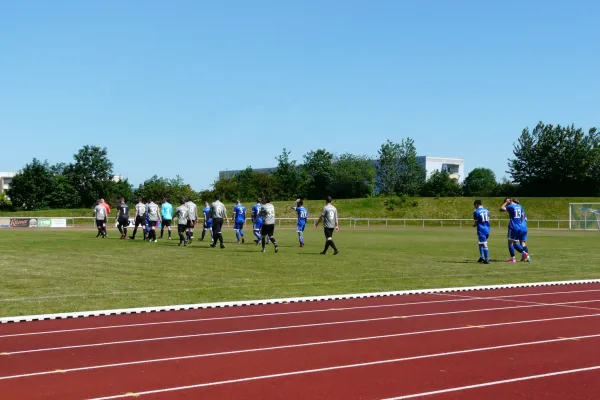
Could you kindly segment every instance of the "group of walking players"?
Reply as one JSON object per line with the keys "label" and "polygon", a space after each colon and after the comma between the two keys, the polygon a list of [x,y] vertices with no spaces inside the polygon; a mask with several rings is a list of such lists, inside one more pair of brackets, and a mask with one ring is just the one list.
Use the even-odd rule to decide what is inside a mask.
{"label": "group of walking players", "polygon": [[[161,240],[167,227],[168,239],[171,239],[171,226],[173,219],[177,218],[177,232],[180,240],[178,246],[186,246],[191,243],[194,238],[194,229],[199,220],[198,206],[190,199],[181,198],[178,206],[174,211],[172,205],[165,199],[160,207],[151,199],[146,203],[140,198],[135,207],[133,234],[128,239],[135,240],[139,226],[143,227],[144,240],[155,243],[158,239],[156,230],[160,225],[161,231],[160,238]],[[275,209],[269,198],[257,199],[257,203],[252,208],[252,225],[256,245],[261,245],[261,251],[265,252],[267,243],[273,243],[275,254],[280,249],[274,236],[275,226]],[[222,229],[225,220],[229,226],[229,220],[226,208],[217,194],[212,204],[205,202],[202,212],[204,218],[201,241],[205,238],[206,232],[210,233],[212,241],[210,247],[215,248],[220,244],[220,248],[225,248]],[[333,232],[339,230],[337,209],[333,206],[331,197],[327,197],[325,206],[319,218],[315,224],[315,228],[323,221],[326,242],[324,250],[320,253],[325,255],[330,247],[334,250],[334,256],[339,252],[333,240]],[[101,198],[94,209],[94,214],[98,231],[97,237],[107,237],[107,218],[111,208]],[[234,229],[238,243],[245,243],[245,238],[243,229],[246,222],[246,209],[238,199],[233,210]],[[130,222],[130,208],[122,197],[117,207],[116,223],[122,239],[126,239]],[[291,208],[297,212],[297,230],[300,247],[304,247],[304,238],[303,234],[308,216],[308,210],[304,208],[302,200],[298,199]]]}

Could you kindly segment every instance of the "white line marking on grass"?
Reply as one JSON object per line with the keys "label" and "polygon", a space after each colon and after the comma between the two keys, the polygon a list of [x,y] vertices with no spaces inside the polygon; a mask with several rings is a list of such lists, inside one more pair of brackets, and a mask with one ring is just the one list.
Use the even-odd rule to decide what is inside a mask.
{"label": "white line marking on grass", "polygon": [[[266,375],[212,382],[183,386],[145,391],[134,393],[141,396],[145,395],[172,392],[191,389],[253,381],[307,374],[355,368],[417,360],[455,355],[481,352],[512,348],[567,341],[567,339],[551,339],[551,340],[517,343],[505,345],[487,347],[456,351],[430,354],[424,355],[367,362],[312,369],[303,370]],[[93,400],[109,400],[122,398],[129,396],[121,394],[119,395],[109,396],[92,399]],[[588,335],[577,337],[579,339],[586,339],[599,338],[600,335]],[[588,370],[596,369],[600,369],[600,366],[588,367]],[[558,372],[553,373],[558,375]],[[583,371],[584,369],[578,369]]]}
{"label": "white line marking on grass", "polygon": [[554,372],[543,374],[527,376],[503,380],[487,382],[483,383],[464,386],[444,389],[434,391],[418,393],[396,397],[385,399],[383,400],[403,400],[434,395],[454,392],[499,385],[537,379],[541,379],[551,377],[576,373],[596,370],[600,369],[600,365],[588,367]]}
{"label": "white line marking on grass", "polygon": [[[261,332],[325,326],[330,326],[347,324],[364,323],[379,321],[384,321],[403,318],[413,318],[462,314],[493,311],[540,307],[546,307],[543,305],[523,305],[520,306],[467,310],[421,314],[417,314],[402,316],[393,316],[376,318],[353,320],[348,320],[310,324],[292,325],[227,331],[213,332],[183,335],[137,339],[107,342],[94,343],[46,348],[13,351],[9,351],[4,354],[11,355],[24,354],[73,349],[96,347],[102,347],[112,345],[160,341],[212,336],[229,335],[245,333]],[[586,301],[573,302],[576,303],[581,303]]]}
{"label": "white line marking on grass", "polygon": [[[296,348],[317,346],[342,343],[375,340],[390,338],[456,331],[466,330],[478,328],[488,328],[527,324],[568,320],[586,318],[598,317],[600,314],[588,315],[550,318],[531,320],[514,321],[476,326],[463,326],[431,330],[372,336],[333,340],[286,345],[258,348],[237,350],[222,352],[197,354],[184,356],[171,357],[107,364],[98,365],[74,368],[68,368],[60,370],[46,371],[6,376],[0,377],[0,380],[18,379],[19,378],[54,374],[59,372],[63,373],[84,371],[108,368],[172,361],[228,355]],[[568,340],[579,340],[575,337],[560,337],[557,339]]]}
{"label": "white line marking on grass", "polygon": [[80,312],[7,317],[0,318],[0,323],[8,323],[32,321],[55,319],[72,318],[77,318],[106,315],[113,315],[181,310],[260,305],[318,301],[393,296],[417,294],[425,294],[449,292],[460,292],[469,291],[549,286],[588,284],[600,283],[600,279],[593,280],[578,280],[545,282],[510,284],[479,286],[413,290],[334,295],[258,300],[193,304],[156,307],[148,307]]}
{"label": "white line marking on grass", "polygon": [[[176,324],[211,321],[241,319],[288,315],[317,313],[339,311],[343,311],[392,307],[399,307],[413,305],[459,302],[481,300],[477,297],[463,296],[465,298],[431,301],[400,303],[384,304],[365,306],[343,307],[319,309],[283,312],[241,315],[233,316],[202,318],[152,322],[131,324],[115,325],[57,330],[0,335],[0,338],[65,333],[111,329]],[[536,296],[565,294],[593,292],[600,292],[600,288],[593,290],[574,291],[560,292],[550,292],[531,294],[524,294],[500,296],[488,299],[510,298]]]}

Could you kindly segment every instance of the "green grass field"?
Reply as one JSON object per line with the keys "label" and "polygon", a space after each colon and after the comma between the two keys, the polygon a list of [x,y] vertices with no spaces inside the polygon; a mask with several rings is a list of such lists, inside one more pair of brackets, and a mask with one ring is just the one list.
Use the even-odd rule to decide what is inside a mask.
{"label": "green grass field", "polygon": [[113,228],[108,239],[95,239],[95,230],[54,230],[12,229],[0,230],[0,316],[4,316],[220,301],[444,287],[560,280],[600,278],[600,253],[596,251],[600,233],[594,232],[531,230],[529,244],[533,262],[513,264],[502,262],[508,257],[504,229],[493,230],[490,242],[491,258],[498,261],[486,266],[475,263],[478,253],[474,228],[345,229],[334,236],[342,254],[321,256],[323,237],[321,229],[308,229],[306,233],[306,248],[299,249],[294,229],[280,229],[275,233],[281,247],[279,254],[274,254],[272,247],[263,255],[254,244],[237,245],[231,242],[235,239],[232,229],[226,229],[227,249],[210,249],[207,243],[196,242],[188,248],[177,247],[177,240],[148,243],[141,241],[121,241]]}

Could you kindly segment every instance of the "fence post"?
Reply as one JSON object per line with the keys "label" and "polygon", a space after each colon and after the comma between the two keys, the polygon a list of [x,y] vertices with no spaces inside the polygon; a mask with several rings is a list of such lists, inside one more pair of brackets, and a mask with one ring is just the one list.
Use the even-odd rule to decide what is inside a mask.
{"label": "fence post", "polygon": [[425,226],[425,221],[423,218],[422,223],[422,228],[426,227]]}
{"label": "fence post", "polygon": [[388,220],[386,217],[386,228],[388,225]]}
{"label": "fence post", "polygon": [[406,219],[404,219],[404,226],[406,229]]}
{"label": "fence post", "polygon": [[538,220],[538,229],[540,229],[540,220]]}
{"label": "fence post", "polygon": [[560,220],[557,221],[558,225],[558,229],[560,229]]}
{"label": "fence post", "polygon": [[369,228],[370,226],[370,219],[367,219],[368,225]]}

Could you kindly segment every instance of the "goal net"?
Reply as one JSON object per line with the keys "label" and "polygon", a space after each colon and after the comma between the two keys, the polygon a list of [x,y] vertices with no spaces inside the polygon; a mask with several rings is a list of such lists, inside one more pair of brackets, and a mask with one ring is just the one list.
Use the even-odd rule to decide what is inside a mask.
{"label": "goal net", "polygon": [[569,215],[570,229],[589,230],[600,230],[600,203],[569,203]]}

